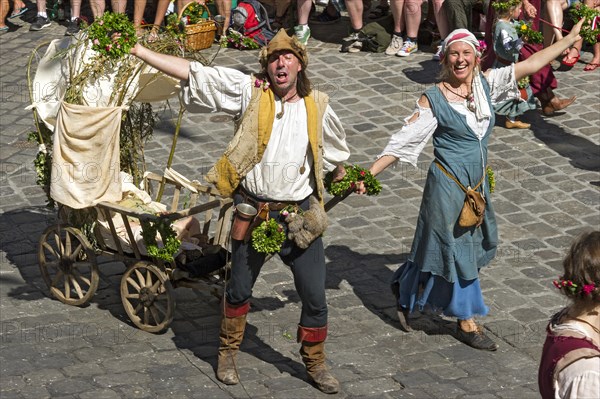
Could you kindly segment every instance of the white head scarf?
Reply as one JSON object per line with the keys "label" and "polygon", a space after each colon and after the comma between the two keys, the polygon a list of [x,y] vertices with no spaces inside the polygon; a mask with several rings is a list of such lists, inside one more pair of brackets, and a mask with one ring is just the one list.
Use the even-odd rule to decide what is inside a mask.
{"label": "white head scarf", "polygon": [[[484,91],[480,75],[480,68],[478,64],[473,71],[473,77],[472,88],[475,105],[475,115],[478,121],[487,118],[487,119],[491,118],[491,110]],[[449,34],[443,42],[441,54],[441,61],[443,62],[445,56],[448,48],[454,43],[458,42],[462,42],[466,43],[472,47],[479,59],[482,55],[479,42],[475,36],[471,32],[466,29],[456,29]]]}

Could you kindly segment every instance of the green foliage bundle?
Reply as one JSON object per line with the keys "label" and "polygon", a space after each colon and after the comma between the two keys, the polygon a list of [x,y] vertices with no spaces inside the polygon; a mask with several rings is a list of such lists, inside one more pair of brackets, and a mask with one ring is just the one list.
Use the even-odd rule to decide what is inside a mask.
{"label": "green foliage bundle", "polygon": [[95,19],[95,21],[86,29],[88,38],[92,43],[92,49],[101,55],[113,59],[119,59],[130,52],[131,48],[136,44],[137,40],[135,27],[126,14],[106,12],[101,16]]}
{"label": "green foliage bundle", "polygon": [[[172,227],[171,222],[165,219],[159,219],[154,222],[148,221],[142,221],[142,235],[148,255],[156,259],[162,260],[166,262],[172,262],[174,254],[179,250],[181,244],[180,240],[176,238],[176,234]],[[156,238],[157,234],[158,233],[162,239],[163,247],[159,249]]]}
{"label": "green foliage bundle", "polygon": [[519,21],[515,21],[515,28],[519,37],[525,42],[532,44],[539,44],[543,42],[543,37],[542,33],[533,29],[530,22],[521,20],[517,20]]}
{"label": "green foliage bundle", "polygon": [[283,243],[286,238],[285,230],[275,219],[271,218],[263,222],[252,231],[251,238],[252,236],[252,247],[258,252],[267,254],[279,252]]}
{"label": "green foliage bundle", "polygon": [[493,0],[491,5],[493,7],[497,14],[503,14],[507,13],[512,9],[513,9],[523,2],[521,1],[523,0]]}
{"label": "green foliage bundle", "polygon": [[259,45],[253,38],[245,36],[238,32],[232,29],[228,29],[227,34],[221,36],[219,44],[223,48],[235,48],[240,50],[244,50],[249,49],[249,50],[261,48]]}
{"label": "green foliage bundle", "polygon": [[489,165],[486,169],[486,173],[489,187],[490,193],[493,193],[495,189],[496,184],[495,175],[493,170]]}
{"label": "green foliage bundle", "polygon": [[570,15],[573,21],[577,24],[582,18],[586,18],[579,35],[587,42],[593,45],[593,44],[597,43],[600,32],[600,24],[593,26],[596,17],[600,17],[600,11],[587,6],[582,2],[578,2],[570,8]]}
{"label": "green foliage bundle", "polygon": [[344,194],[349,190],[354,188],[358,182],[363,182],[367,195],[378,195],[382,189],[380,182],[375,178],[371,172],[366,169],[356,165],[344,165],[346,172],[346,174],[342,180],[338,182],[333,182],[333,172],[327,173],[324,180],[325,187],[328,193],[335,196],[339,196]]}

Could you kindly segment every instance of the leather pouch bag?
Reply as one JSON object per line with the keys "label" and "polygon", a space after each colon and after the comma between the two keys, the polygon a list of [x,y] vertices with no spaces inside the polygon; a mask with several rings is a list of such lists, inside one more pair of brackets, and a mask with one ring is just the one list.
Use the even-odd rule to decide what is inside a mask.
{"label": "leather pouch bag", "polygon": [[467,190],[464,203],[458,221],[459,226],[467,228],[472,227],[479,227],[483,222],[485,211],[485,200],[481,193],[468,187]]}

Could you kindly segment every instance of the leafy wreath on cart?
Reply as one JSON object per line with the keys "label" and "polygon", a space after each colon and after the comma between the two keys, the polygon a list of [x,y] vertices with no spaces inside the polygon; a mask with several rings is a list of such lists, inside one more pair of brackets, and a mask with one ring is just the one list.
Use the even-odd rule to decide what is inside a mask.
{"label": "leafy wreath on cart", "polygon": [[[179,250],[182,242],[178,239],[170,221],[165,219],[159,219],[154,222],[150,221],[141,221],[142,229],[142,235],[148,255],[154,258],[162,260],[166,262],[173,262],[175,253]],[[162,239],[163,247],[158,247],[157,240],[157,232]]]}

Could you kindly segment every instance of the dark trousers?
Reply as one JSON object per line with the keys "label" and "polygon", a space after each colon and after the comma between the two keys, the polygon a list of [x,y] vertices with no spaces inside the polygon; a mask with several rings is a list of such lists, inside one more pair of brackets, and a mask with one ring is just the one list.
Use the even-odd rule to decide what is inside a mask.
{"label": "dark trousers", "polygon": [[443,4],[446,13],[450,32],[456,29],[463,28],[472,31],[472,24],[473,6],[476,0],[445,0]]}
{"label": "dark trousers", "polygon": [[[302,302],[302,310],[299,324],[304,327],[323,327],[327,325],[327,307],[325,293],[325,283],[326,273],[324,249],[321,236],[306,249],[300,249],[292,242],[286,239],[279,254],[282,261],[291,268],[294,278],[295,287]],[[235,306],[243,304],[251,298],[252,290],[266,257],[265,253],[258,253],[253,249],[251,239],[246,244],[242,241],[232,240],[232,264],[231,275],[226,287],[226,299],[228,303]],[[277,219],[287,232],[287,225],[278,211],[271,211],[269,216]],[[236,198],[236,203],[241,199]],[[307,206],[309,201],[305,201]]]}

